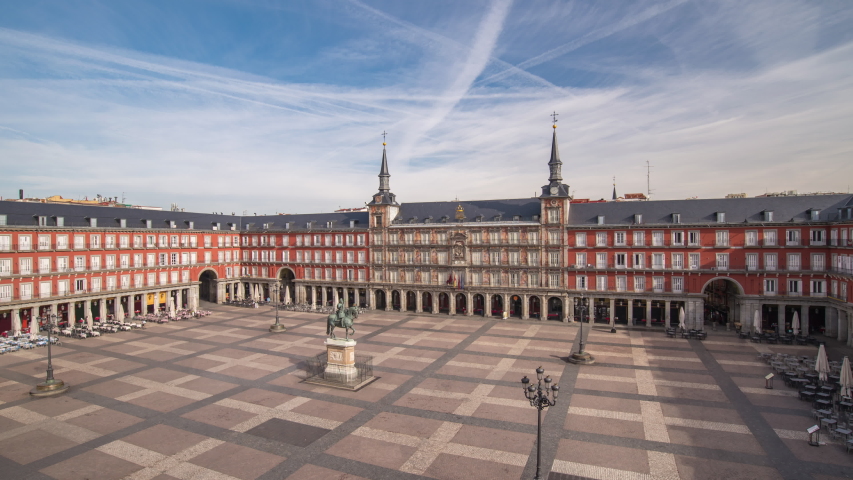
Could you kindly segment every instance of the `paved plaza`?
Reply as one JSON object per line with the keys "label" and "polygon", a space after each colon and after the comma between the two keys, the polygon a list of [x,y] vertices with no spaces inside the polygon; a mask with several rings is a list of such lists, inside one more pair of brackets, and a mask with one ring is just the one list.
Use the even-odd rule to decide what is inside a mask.
{"label": "paved plaza", "polygon": [[[587,329],[587,350],[596,356],[596,365],[578,367],[563,361],[578,340],[578,326],[544,322],[367,312],[356,321],[357,353],[372,356],[377,380],[356,392],[305,384],[305,359],[324,353],[325,315],[281,312],[287,333],[271,335],[272,310],[203,305],[215,313],[209,317],[83,340],[66,340],[53,351],[56,376],[72,385],[68,394],[55,398],[31,399],[27,392],[45,376],[45,348],[0,356],[0,477],[7,479],[359,479],[533,479],[536,462],[536,411],[524,398],[519,380],[540,365],[562,386],[557,405],[546,411],[543,430],[543,469],[549,479],[827,479],[853,477],[853,460],[838,441],[816,448],[807,446],[805,429],[815,423],[808,404],[797,399],[796,392],[778,382],[773,390],[764,389],[763,376],[771,371],[756,355],[766,351],[814,355],[816,347],[752,344],[724,331],[710,333],[706,342],[666,338],[660,329]],[[830,341],[831,360],[844,350]]]}

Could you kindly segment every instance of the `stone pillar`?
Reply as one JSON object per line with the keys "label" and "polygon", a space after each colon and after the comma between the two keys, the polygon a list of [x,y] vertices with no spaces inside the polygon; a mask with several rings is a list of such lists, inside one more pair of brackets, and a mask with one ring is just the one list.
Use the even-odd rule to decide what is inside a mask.
{"label": "stone pillar", "polygon": [[[574,300],[576,297],[571,296],[567,296],[565,299],[564,312],[567,317],[569,323],[575,323],[575,309]],[[545,309],[547,314],[547,303],[543,302],[541,308]],[[547,315],[539,315],[543,318],[547,319]]]}
{"label": "stone pillar", "polygon": [[408,291],[401,291],[400,298],[400,311],[403,312],[407,311],[407,302],[408,300],[407,295]]}
{"label": "stone pillar", "polygon": [[650,299],[646,299],[646,327],[650,329],[652,322],[652,300]]}
{"label": "stone pillar", "polygon": [[456,302],[455,293],[456,292],[452,291],[448,294],[449,308],[449,314],[451,315],[455,315],[456,313]]}
{"label": "stone pillar", "polygon": [[487,318],[492,316],[492,295],[490,294],[484,294],[484,316]]}
{"label": "stone pillar", "polygon": [[[633,309],[634,305],[634,298],[629,298],[627,301],[628,304],[627,309],[627,324],[630,326],[635,326]],[[686,311],[685,314],[685,326],[689,321],[689,317]]]}
{"label": "stone pillar", "polygon": [[804,335],[809,335],[810,332],[809,329],[808,306],[803,304],[804,305],[800,305],[800,313],[801,327]]}
{"label": "stone pillar", "polygon": [[431,313],[436,314],[440,313],[439,312],[439,292],[431,292],[431,303],[432,301],[431,309]]}
{"label": "stone pillar", "polygon": [[153,305],[155,314],[159,312],[159,292],[155,290],[154,295],[154,301]]}
{"label": "stone pillar", "polygon": [[665,310],[664,314],[665,328],[671,328],[671,301],[666,299],[665,304]]}
{"label": "stone pillar", "polygon": [[389,289],[385,289],[386,300],[386,304],[385,311],[392,311],[393,307],[392,303],[392,299],[391,290]]}
{"label": "stone pillar", "polygon": [[837,310],[833,307],[824,307],[824,320],[826,328],[825,335],[832,337],[837,337],[838,331],[838,321]]}
{"label": "stone pillar", "polygon": [[466,296],[466,316],[472,316],[474,315],[473,310],[473,296],[470,292],[465,294]]}
{"label": "stone pillar", "polygon": [[521,295],[522,308],[521,315],[521,319],[525,320],[529,319],[529,304],[528,295],[524,294],[526,295]]}
{"label": "stone pillar", "polygon": [[[572,302],[570,305],[571,298],[567,295],[563,294],[561,298],[563,305],[561,316],[561,322],[567,323],[570,321],[570,317],[573,321],[573,313],[574,305]],[[590,300],[591,304],[592,302],[591,298]],[[545,318],[547,320],[547,314]]]}
{"label": "stone pillar", "polygon": [[616,299],[614,298],[610,298],[609,301],[609,309],[610,325],[611,329],[616,327],[615,326],[615,320],[616,322],[615,314],[616,310],[615,309],[615,303]]}
{"label": "stone pillar", "polygon": [[416,295],[415,302],[415,312],[418,313],[422,313],[423,311],[423,303],[422,292],[416,289],[415,294]]}

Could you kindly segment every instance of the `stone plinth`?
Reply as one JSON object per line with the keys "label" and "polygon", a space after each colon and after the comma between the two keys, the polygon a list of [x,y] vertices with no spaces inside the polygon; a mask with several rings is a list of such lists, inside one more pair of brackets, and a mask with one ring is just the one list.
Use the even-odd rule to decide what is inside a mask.
{"label": "stone plinth", "polygon": [[359,376],[355,364],[355,347],[357,342],[352,339],[326,339],[324,343],[327,349],[327,365],[325,371],[326,379],[338,377],[343,382],[350,382],[354,380]]}

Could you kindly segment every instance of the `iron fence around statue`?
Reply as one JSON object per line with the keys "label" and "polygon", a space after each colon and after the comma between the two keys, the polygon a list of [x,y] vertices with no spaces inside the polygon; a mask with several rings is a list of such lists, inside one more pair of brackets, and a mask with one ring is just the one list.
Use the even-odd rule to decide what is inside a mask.
{"label": "iron fence around statue", "polygon": [[312,379],[317,380],[321,380],[325,382],[346,385],[358,385],[372,378],[373,378],[373,356],[365,355],[355,355],[355,368],[357,373],[354,378],[347,379],[344,375],[333,373],[327,373],[326,369],[328,361],[326,352],[310,358],[306,359],[306,380]]}

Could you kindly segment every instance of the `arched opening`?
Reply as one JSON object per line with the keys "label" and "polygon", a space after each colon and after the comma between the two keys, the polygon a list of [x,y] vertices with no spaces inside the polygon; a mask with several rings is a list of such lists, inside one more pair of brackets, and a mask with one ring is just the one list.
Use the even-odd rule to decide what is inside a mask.
{"label": "arched opening", "polygon": [[561,298],[557,297],[549,297],[547,304],[547,319],[561,321],[563,317],[563,302]]}
{"label": "arched opening", "polygon": [[199,277],[200,286],[199,287],[199,299],[213,303],[217,303],[216,292],[216,282],[217,276],[215,272],[211,270],[204,270]]}
{"label": "arched opening", "polygon": [[617,324],[628,324],[631,316],[629,313],[629,302],[625,299],[617,299],[615,302],[614,315],[615,317],[614,322]]}
{"label": "arched opening", "polygon": [[540,319],[541,317],[541,299],[537,296],[531,296],[528,301],[529,305],[528,307],[529,311],[529,318],[533,318]]}
{"label": "arched opening", "polygon": [[443,292],[438,295],[439,307],[439,313],[449,314],[450,310],[450,300],[448,294]]}
{"label": "arched opening", "polygon": [[593,323],[602,323],[609,324],[610,320],[610,316],[609,299],[603,298],[594,299],[594,312]]}
{"label": "arched opening", "polygon": [[808,324],[809,328],[809,333],[817,333],[826,334],[826,308],[822,306],[810,306],[808,309],[809,320]]}
{"label": "arched opening", "polygon": [[352,288],[346,288],[347,304],[349,306],[353,306],[357,305],[356,290]]}
{"label": "arched opening", "polygon": [[406,310],[414,312],[417,306],[416,303],[417,298],[415,293],[409,290],[406,294]]}
{"label": "arched opening", "polygon": [[460,293],[456,293],[456,302],[455,309],[457,314],[467,314],[467,295]]}
{"label": "arched opening", "polygon": [[473,313],[476,315],[485,316],[484,307],[485,300],[483,295],[479,294],[475,294],[473,297]]}
{"label": "arched opening", "polygon": [[634,300],[632,308],[632,325],[646,325],[646,300]]}
{"label": "arched opening", "polygon": [[664,316],[665,306],[665,302],[658,300],[651,300],[651,318],[649,319],[652,327],[658,326],[659,327],[664,325],[665,320]]}
{"label": "arched opening", "polygon": [[384,290],[375,290],[375,298],[374,300],[375,308],[379,310],[385,310],[387,307],[387,302],[386,295]]}
{"label": "arched opening", "polygon": [[743,290],[737,283],[732,280],[725,278],[718,278],[708,282],[703,290],[705,297],[705,303],[703,319],[703,323],[709,323],[715,321],[723,325],[729,322],[735,322],[739,320],[736,317],[736,307],[739,296]]}
{"label": "arched opening", "polygon": [[522,300],[521,296],[517,295],[511,295],[509,303],[509,316],[514,317],[520,318],[522,315]]}
{"label": "arched opening", "polygon": [[281,268],[278,278],[280,290],[278,302],[287,303],[294,303],[294,293],[295,295],[294,285],[295,275],[293,271],[287,268]]}
{"label": "arched opening", "polygon": [[433,300],[432,296],[430,292],[424,292],[422,295],[422,311],[430,313],[434,312],[433,311]]}
{"label": "arched opening", "polygon": [[392,297],[391,301],[392,307],[393,310],[400,311],[401,309],[401,296],[399,291],[395,290],[393,291],[392,292]]}
{"label": "arched opening", "polygon": [[501,295],[493,295],[491,299],[491,316],[502,317],[504,310],[503,299]]}

